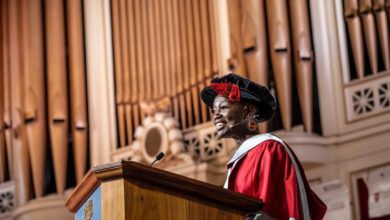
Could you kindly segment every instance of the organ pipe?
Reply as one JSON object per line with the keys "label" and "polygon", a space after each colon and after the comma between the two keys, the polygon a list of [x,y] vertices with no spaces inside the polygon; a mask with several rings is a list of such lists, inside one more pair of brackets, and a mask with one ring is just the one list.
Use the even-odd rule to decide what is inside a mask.
{"label": "organ pipe", "polygon": [[199,124],[201,121],[199,97],[199,89],[196,85],[199,77],[202,78],[201,73],[197,72],[197,68],[203,69],[203,61],[201,57],[201,53],[198,51],[202,49],[201,44],[201,36],[199,16],[200,15],[196,14],[199,10],[199,4],[198,0],[192,0],[187,2],[186,6],[187,23],[186,28],[187,26],[186,34],[187,32],[187,40],[189,59],[190,86],[192,101],[191,105],[195,124]]}
{"label": "organ pipe", "polygon": [[377,48],[376,35],[376,31],[374,17],[372,13],[372,4],[371,0],[359,0],[359,9],[361,16],[363,26],[364,36],[368,51],[368,56],[372,73],[374,74],[377,73],[378,69]]}
{"label": "organ pipe", "polygon": [[119,0],[112,0],[112,4],[111,11],[112,9],[113,31],[113,39],[115,70],[115,80],[116,92],[117,118],[119,134],[119,143],[121,147],[126,145],[125,122],[125,108],[123,104],[124,103],[123,84],[123,75],[122,77],[123,71],[122,65],[121,46],[120,23]]}
{"label": "organ pipe", "polygon": [[[389,23],[387,19],[385,8],[385,1],[383,0],[373,0],[373,4],[374,12],[376,20],[377,28],[378,32],[381,51],[384,65],[386,70],[390,70],[390,51],[389,40],[390,42],[389,35]],[[390,13],[389,16],[390,18]]]}
{"label": "organ pipe", "polygon": [[[175,91],[176,91],[174,100],[174,113],[176,118],[180,118],[181,124],[184,129],[187,125],[186,120],[184,94],[183,95],[184,87],[183,83],[185,76],[182,74],[184,69],[183,67],[186,60],[181,50],[182,44],[180,32],[180,27],[181,13],[179,13],[179,10],[183,10],[181,8],[182,1],[178,0],[173,0],[173,12],[174,16],[173,21],[173,27],[174,33],[173,37],[174,41],[173,43],[175,54],[176,54],[175,58],[176,60],[175,65],[175,69],[174,73],[177,78],[177,85]],[[180,111],[180,116],[179,114]]]}
{"label": "organ pipe", "polygon": [[228,14],[229,23],[230,45],[231,56],[228,61],[229,69],[241,75],[247,76],[246,67],[244,64],[244,59],[243,54],[241,48],[241,41],[242,43],[241,35],[241,31],[240,24],[242,16],[241,6],[239,0],[228,0],[229,16]]}
{"label": "organ pipe", "polygon": [[38,198],[43,197],[46,152],[46,108],[45,98],[45,84],[43,47],[42,8],[42,3],[38,0],[31,0],[29,1],[23,1],[23,7],[26,14],[26,19],[24,28],[28,38],[25,38],[24,48],[25,76],[24,98],[25,108],[25,122],[27,137],[29,144],[33,183],[36,197]]}
{"label": "organ pipe", "polygon": [[311,133],[313,129],[312,120],[312,101],[313,95],[312,91],[313,69],[313,55],[311,43],[309,20],[308,6],[306,0],[290,0],[289,3],[292,22],[293,53],[293,57],[295,65],[295,69],[299,99],[300,104],[301,108],[304,125],[306,132]]}
{"label": "organ pipe", "polygon": [[287,4],[285,0],[267,0],[266,2],[268,25],[270,28],[268,32],[269,37],[271,61],[275,79],[277,92],[281,114],[283,128],[288,131],[291,127],[292,121],[292,90],[291,79],[292,75],[291,68],[291,48],[289,34],[289,24],[287,8]]}
{"label": "organ pipe", "polygon": [[[3,118],[4,114],[4,103],[3,99],[4,95],[3,80],[4,71],[3,64],[3,53],[1,53],[0,56],[0,183],[4,182],[5,181],[6,167],[6,149],[4,131],[4,122]],[[1,44],[0,50],[3,50],[3,45]],[[2,42],[2,34],[0,39]]]}
{"label": "organ pipe", "polygon": [[358,77],[360,78],[364,78],[364,54],[362,32],[361,23],[358,14],[358,4],[357,0],[344,0],[344,15],[346,20],[348,32],[351,44],[352,49],[352,53],[354,60]]}
{"label": "organ pipe", "polygon": [[[211,52],[212,50],[210,40],[210,14],[208,8],[208,1],[206,0],[200,0],[200,11],[201,23],[202,43],[201,47],[203,52],[201,57],[199,58],[204,60],[204,62],[203,69],[198,69],[199,73],[198,78],[199,83],[200,81],[199,88],[203,88],[206,86],[205,81],[207,81],[206,77],[212,75],[211,70],[212,72],[211,59]],[[201,108],[202,122],[206,122],[208,119],[208,110],[206,105],[201,105]]]}
{"label": "organ pipe", "polygon": [[16,189],[17,194],[15,196],[17,206],[26,204],[30,197],[31,190],[30,189],[30,173],[29,169],[30,165],[29,150],[24,123],[24,113],[23,111],[24,107],[23,86],[19,85],[24,85],[23,48],[20,42],[24,42],[24,38],[26,38],[25,28],[20,29],[17,27],[23,27],[26,20],[24,17],[26,13],[23,9],[20,1],[9,1],[9,42],[10,48],[9,52],[10,58],[10,91],[12,99],[11,107],[12,121],[12,145],[13,155],[18,155],[18,159],[13,161],[14,173]]}
{"label": "organ pipe", "polygon": [[[265,16],[264,1],[258,0],[245,0],[241,1],[242,11],[241,35],[242,43],[242,52],[243,50],[245,64],[247,69],[249,78],[254,81],[262,85],[268,85],[268,55],[267,50],[268,48],[266,32],[267,34]],[[266,130],[266,123],[259,124],[260,132],[264,133]]]}
{"label": "organ pipe", "polygon": [[11,103],[11,91],[10,87],[11,83],[10,78],[10,42],[9,38],[10,34],[9,21],[9,8],[8,1],[1,1],[1,23],[2,28],[1,30],[3,34],[2,37],[2,58],[3,80],[3,121],[4,141],[7,155],[8,163],[8,172],[11,178],[13,174],[12,145],[12,135],[11,137],[12,129],[12,125],[11,120],[12,122]]}
{"label": "organ pipe", "polygon": [[46,17],[45,21],[46,29],[47,72],[48,90],[48,100],[49,122],[50,136],[52,151],[57,192],[61,195],[63,194],[66,186],[67,161],[68,147],[67,137],[69,124],[68,113],[68,95],[67,74],[65,52],[64,1],[60,0],[45,0],[45,13]]}
{"label": "organ pipe", "polygon": [[85,73],[83,34],[82,6],[82,3],[77,0],[67,0],[67,23],[68,33],[69,61],[71,110],[72,120],[71,124],[73,140],[73,155],[75,163],[75,170],[77,183],[80,183],[86,171],[87,147],[87,135],[88,121],[87,123],[86,88],[85,84],[86,80]]}
{"label": "organ pipe", "polygon": [[129,54],[130,60],[129,59],[130,65],[130,75],[131,73],[130,79],[129,86],[131,86],[131,90],[130,103],[132,104],[130,108],[131,108],[133,120],[134,128],[135,128],[140,125],[139,118],[138,106],[136,103],[138,100],[138,92],[137,73],[136,50],[135,33],[135,29],[134,6],[134,1],[128,1],[127,4],[127,12],[128,14],[127,19],[129,42],[129,50],[130,50]]}

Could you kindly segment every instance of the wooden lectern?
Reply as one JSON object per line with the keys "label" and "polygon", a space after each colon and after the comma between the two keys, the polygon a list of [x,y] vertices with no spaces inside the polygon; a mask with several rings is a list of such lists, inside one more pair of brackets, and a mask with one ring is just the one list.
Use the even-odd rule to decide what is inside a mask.
{"label": "wooden lectern", "polygon": [[134,162],[128,161],[121,161],[95,167],[89,171],[82,181],[73,191],[66,201],[66,205],[71,212],[75,213],[75,220],[89,219],[117,220],[134,219],[140,220],[144,219],[149,220],[155,219],[168,220],[202,219],[200,220],[213,219],[227,219],[232,220],[239,219],[243,219],[247,213],[260,211],[262,205],[261,201],[203,182]]}

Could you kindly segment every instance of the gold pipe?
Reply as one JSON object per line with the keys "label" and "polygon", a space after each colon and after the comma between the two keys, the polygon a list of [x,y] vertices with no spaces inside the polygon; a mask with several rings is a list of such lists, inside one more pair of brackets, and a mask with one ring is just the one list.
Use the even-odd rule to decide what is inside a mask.
{"label": "gold pipe", "polygon": [[388,19],[388,23],[390,23],[390,0],[386,0],[385,3],[385,7],[387,11]]}
{"label": "gold pipe", "polygon": [[[265,16],[264,1],[260,0],[245,0],[241,1],[242,11],[241,36],[242,42],[242,49],[243,51],[245,64],[248,71],[248,75],[250,79],[260,84],[264,85],[268,85],[268,63],[267,42]],[[260,131],[262,133],[266,132],[267,126],[266,122],[259,125]]]}
{"label": "gold pipe", "polygon": [[313,63],[313,53],[311,43],[309,20],[308,21],[309,16],[308,9],[307,0],[290,0],[289,3],[292,22],[293,54],[297,84],[299,99],[305,131],[311,133],[313,129],[312,108],[312,104],[313,94],[312,89],[313,71],[312,67]]}
{"label": "gold pipe", "polygon": [[10,79],[10,43],[9,36],[10,32],[9,23],[9,8],[8,1],[1,1],[1,10],[2,8],[1,15],[2,28],[1,30],[3,34],[2,43],[3,47],[2,51],[3,85],[3,118],[4,124],[3,124],[5,143],[8,162],[8,173],[10,174],[10,178],[12,179],[13,173],[13,167],[12,144],[12,139],[11,135],[12,131],[11,127],[12,125],[11,121],[12,117],[11,106],[11,101],[10,94],[11,96]]}
{"label": "gold pipe", "polygon": [[24,84],[24,72],[25,68],[23,68],[24,63],[23,54],[23,44],[26,37],[25,28],[19,28],[24,26],[25,18],[24,19],[25,13],[22,9],[20,1],[9,1],[9,32],[10,78],[10,91],[12,99],[11,107],[12,119],[12,147],[13,155],[17,155],[17,159],[13,160],[13,177],[15,177],[16,193],[15,197],[16,201],[16,205],[25,205],[30,198],[31,191],[30,188],[31,184],[30,179],[31,175],[29,171],[30,165],[29,150],[24,123],[24,112],[23,114],[24,105],[23,86],[19,86]]}
{"label": "gold pipe", "polygon": [[119,0],[111,0],[112,5],[111,10],[112,8],[113,32],[114,55],[115,69],[115,74],[116,94],[117,116],[117,120],[119,132],[120,146],[118,147],[123,147],[126,145],[125,122],[125,109],[124,105],[123,82],[123,74],[122,76],[123,69],[122,64],[121,47],[120,24]]}
{"label": "gold pipe", "polygon": [[137,92],[138,94],[137,74],[136,51],[135,46],[136,48],[135,35],[135,23],[136,18],[134,15],[134,2],[134,0],[127,1],[127,25],[129,46],[130,68],[130,73],[131,73],[129,85],[131,85],[131,93],[130,102],[134,103],[139,100],[138,99]]}
{"label": "gold pipe", "polygon": [[[173,13],[168,13],[166,14],[167,18],[167,22],[166,20],[167,26],[167,34],[168,56],[168,61],[169,71],[167,79],[171,82],[170,87],[170,89],[168,94],[171,98],[172,97],[177,93],[177,87],[176,89],[177,80],[175,76],[175,75],[177,71],[177,67],[175,61],[175,43],[174,41],[175,35],[173,27]],[[165,5],[167,6],[163,9],[168,12],[173,11],[173,7],[172,0],[167,0]]]}
{"label": "gold pipe", "polygon": [[164,77],[166,93],[167,96],[174,94],[175,90],[175,86],[174,82],[176,82],[176,81],[172,75],[176,72],[176,67],[174,63],[174,42],[172,41],[174,38],[173,28],[172,23],[172,13],[169,13],[169,7],[170,5],[169,0],[167,1],[160,1],[161,15],[162,24],[161,24],[163,31],[164,37],[163,41],[165,42],[165,53],[164,58],[165,68]]}
{"label": "gold pipe", "polygon": [[372,74],[376,74],[378,71],[377,47],[376,32],[374,17],[372,13],[372,4],[371,0],[359,0],[359,9],[363,25],[364,36],[368,51],[368,55]]}
{"label": "gold pipe", "polygon": [[[204,80],[206,86],[210,84],[211,78],[219,73],[219,69],[218,65],[219,55],[217,52],[217,38],[216,29],[217,23],[216,25],[215,5],[215,1],[207,1],[208,3],[208,10],[209,16],[210,22],[209,20],[210,26],[210,34],[211,54],[211,72],[209,73],[206,72],[206,77],[205,82]],[[212,118],[212,114],[211,111],[207,111],[208,113],[208,118]]]}
{"label": "gold pipe", "polygon": [[192,3],[192,17],[194,26],[192,30],[193,33],[188,32],[188,34],[192,34],[192,35],[195,40],[195,44],[191,43],[195,53],[194,58],[197,58],[190,63],[194,63],[194,69],[195,77],[194,84],[192,84],[192,94],[195,117],[195,124],[199,124],[202,122],[206,121],[207,115],[207,109],[205,105],[200,105],[199,99],[200,101],[199,93],[204,87],[204,83],[206,64],[204,57],[205,51],[209,49],[204,47],[204,43],[207,39],[202,36],[207,35],[207,19],[204,28],[203,26],[203,20],[205,20],[204,11],[202,14],[202,9],[205,10],[205,3],[201,4],[201,0],[193,0]]}
{"label": "gold pipe", "polygon": [[129,56],[129,52],[128,39],[129,41],[127,26],[128,28],[127,19],[128,13],[126,10],[127,8],[125,0],[121,0],[119,3],[120,17],[119,16],[120,22],[120,32],[121,38],[120,45],[123,71],[122,73],[123,97],[123,101],[125,116],[126,132],[127,130],[126,136],[128,141],[127,144],[131,142],[133,138],[133,131],[132,116],[130,100],[130,84],[131,86],[130,78],[131,80],[129,63],[130,61]]}
{"label": "gold pipe", "polygon": [[174,0],[161,1],[159,0],[158,9],[157,9],[159,17],[155,18],[160,20],[157,22],[159,27],[158,31],[161,31],[163,37],[160,37],[161,46],[161,50],[162,57],[159,59],[162,64],[162,77],[164,90],[163,97],[162,95],[163,100],[169,100],[169,105],[167,110],[179,121],[180,120],[179,111],[178,95],[176,95],[178,92],[178,84],[180,84],[179,78],[183,76],[178,76],[179,67],[179,63],[176,56],[180,56],[180,47],[177,47],[179,38],[178,39],[178,34],[175,29],[179,27],[174,26],[175,20],[175,12],[174,10],[175,4]]}
{"label": "gold pipe", "polygon": [[48,99],[49,121],[50,136],[52,151],[54,166],[54,171],[56,182],[57,193],[63,196],[66,185],[67,162],[68,146],[67,138],[68,132],[68,118],[67,75],[65,49],[65,44],[64,9],[64,2],[61,0],[45,0],[46,27],[47,69],[48,91]]}
{"label": "gold pipe", "polygon": [[[209,75],[206,71],[206,75],[207,79],[205,80],[206,84],[210,81],[210,77],[211,77],[219,72],[218,63],[217,43],[216,30],[216,23],[215,10],[215,6],[214,8],[215,1],[207,1],[208,3],[208,10],[210,21],[210,34],[211,54],[211,71]],[[210,110],[209,113],[211,114]]]}
{"label": "gold pipe", "polygon": [[173,13],[167,13],[167,24],[168,30],[167,28],[169,51],[169,57],[168,61],[170,69],[169,73],[167,74],[165,79],[172,83],[169,84],[169,93],[167,93],[167,96],[170,97],[170,103],[169,110],[174,117],[179,121],[179,106],[178,97],[177,93],[178,91],[177,87],[178,81],[177,77],[179,70],[178,60],[180,59],[176,53],[180,53],[177,40],[178,40],[176,31],[174,25],[176,21],[174,10],[175,10],[175,4],[174,0],[168,0],[166,6],[163,10]]}
{"label": "gold pipe", "polygon": [[164,58],[166,51],[165,49],[162,49],[167,46],[164,43],[163,37],[162,36],[164,35],[163,30],[165,30],[162,26],[161,8],[161,4],[159,0],[155,0],[154,4],[153,5],[154,22],[156,33],[159,33],[160,37],[155,38],[156,56],[157,56],[156,60],[157,64],[156,68],[157,74],[156,80],[158,81],[158,88],[157,86],[158,97],[164,97],[166,94],[166,90],[165,92],[166,87],[165,82],[165,74],[169,74],[165,72],[165,67]]}
{"label": "gold pipe", "polygon": [[172,4],[173,10],[173,36],[171,39],[173,40],[172,44],[174,49],[173,50],[175,56],[174,65],[173,78],[177,78],[176,85],[172,87],[171,97],[173,97],[173,111],[176,119],[181,122],[182,128],[186,127],[185,105],[184,101],[184,95],[181,93],[184,91],[184,87],[183,83],[184,79],[182,62],[184,62],[182,55],[181,48],[180,27],[180,23],[179,19],[180,19],[179,13],[180,7],[178,0],[172,0],[173,6]]}
{"label": "gold pipe", "polygon": [[203,52],[201,57],[198,59],[202,59],[204,63],[203,68],[204,69],[199,72],[202,73],[198,75],[198,82],[204,82],[207,76],[210,76],[211,74],[212,69],[211,64],[211,54],[212,54],[211,50],[210,33],[211,19],[209,15],[208,1],[206,0],[200,0],[200,14],[201,24],[200,22],[201,31],[202,35],[201,35]]}
{"label": "gold pipe", "polygon": [[[389,40],[390,42],[389,35],[389,23],[387,19],[385,8],[385,1],[383,0],[373,0],[373,6],[376,19],[376,21],[379,37],[380,44],[383,60],[384,65],[386,70],[390,70],[390,51]],[[390,14],[389,12],[389,16],[390,18]]]}
{"label": "gold pipe", "polygon": [[152,83],[150,63],[150,50],[149,52],[150,47],[149,42],[150,44],[150,36],[148,32],[148,20],[149,18],[147,12],[148,14],[148,6],[149,0],[142,0],[141,3],[141,12],[142,30],[143,42],[143,55],[144,53],[143,60],[144,64],[145,84],[144,83],[146,90],[145,96],[145,100],[150,101],[152,98],[152,94],[151,87]]}
{"label": "gold pipe", "polygon": [[[3,129],[1,129],[0,132],[0,184],[4,182],[5,181],[6,169],[6,161],[5,138]],[[2,104],[1,102],[0,104]]]}
{"label": "gold pipe", "polygon": [[77,0],[66,0],[67,12],[67,18],[69,57],[70,85],[70,93],[72,105],[71,106],[72,122],[73,150],[73,154],[75,166],[76,179],[77,183],[80,183],[86,171],[87,147],[87,133],[88,129],[87,114],[87,108],[85,67],[85,58],[84,53],[83,34],[82,3]]}
{"label": "gold pipe", "polygon": [[191,127],[193,125],[192,118],[192,114],[187,114],[186,118],[186,112],[188,113],[192,112],[191,105],[191,97],[190,84],[191,76],[189,73],[189,57],[187,45],[186,27],[191,24],[186,22],[186,10],[187,12],[186,5],[187,1],[179,1],[179,10],[180,43],[182,58],[181,62],[182,64],[182,72],[178,73],[183,75],[183,97],[180,97],[180,104],[186,107],[181,109],[182,113],[181,112],[182,118],[182,124],[183,128]]}
{"label": "gold pipe", "polygon": [[[145,100],[145,76],[143,60],[143,37],[142,33],[141,12],[141,6],[140,4],[141,0],[134,0],[134,8],[135,30],[136,36],[135,34],[136,49],[137,67],[137,71],[138,75],[137,76],[139,89],[138,94],[138,103]],[[139,113],[141,120],[142,120],[144,114],[141,109]]]}
{"label": "gold pipe", "polygon": [[[212,51],[210,40],[210,26],[211,20],[209,16],[208,5],[208,4],[207,0],[200,0],[200,15],[201,21],[202,43],[202,49],[203,47],[202,54],[202,58],[204,62],[203,69],[200,70],[201,74],[198,75],[198,83],[199,81],[198,87],[199,91],[206,86],[205,81],[207,76],[209,76],[212,74],[211,71],[212,67],[211,66],[211,49]],[[203,123],[207,121],[208,117],[208,111],[207,106],[201,103],[200,106],[201,110],[202,120]]]}
{"label": "gold pipe", "polygon": [[344,15],[346,20],[348,31],[349,36],[351,44],[354,61],[356,68],[357,74],[359,78],[364,78],[364,52],[363,45],[362,32],[361,23],[358,14],[358,5],[357,0],[344,0]]}
{"label": "gold pipe", "polygon": [[245,0],[241,2],[242,10],[242,18],[241,31],[242,47],[244,54],[245,62],[248,69],[248,74],[250,79],[263,85],[268,85],[268,70],[267,55],[268,57],[267,48],[267,42],[264,5],[264,1],[250,0]]}
{"label": "gold pipe", "polygon": [[46,127],[45,92],[43,52],[44,49],[43,44],[42,13],[41,2],[38,0],[22,1],[22,3],[24,12],[26,13],[24,25],[26,35],[30,37],[24,39],[25,41],[24,45],[25,67],[25,74],[24,97],[25,109],[24,113],[27,138],[29,143],[33,183],[34,183],[35,196],[38,198],[43,197],[46,151]]}
{"label": "gold pipe", "polygon": [[[5,148],[6,148],[5,142],[4,129],[5,128],[4,123],[3,116],[4,118],[4,101],[3,99],[4,95],[4,91],[3,84],[4,86],[3,77],[4,73],[3,62],[3,35],[0,35],[0,40],[1,44],[0,45],[0,49],[1,53],[0,54],[0,184],[5,181],[6,169],[6,152]],[[4,24],[0,24],[2,28],[2,26]]]}
{"label": "gold pipe", "polygon": [[[198,0],[188,0],[186,6],[186,13],[187,23],[186,27],[188,52],[189,58],[190,87],[192,100],[191,104],[191,108],[193,113],[195,125],[200,124],[201,120],[199,100],[199,91],[197,86],[198,80],[203,78],[201,73],[203,68],[203,63],[201,50],[202,48],[201,40],[201,36],[199,14],[195,14],[199,12],[199,4]],[[188,108],[187,111],[191,111]]]}
{"label": "gold pipe", "polygon": [[159,87],[160,87],[161,82],[158,82],[158,70],[157,65],[158,67],[157,61],[158,57],[157,56],[157,44],[158,38],[157,33],[157,29],[156,18],[155,20],[156,15],[154,10],[156,5],[157,5],[157,0],[149,0],[149,4],[147,9],[148,13],[147,12],[148,18],[148,31],[150,38],[150,54],[149,59],[151,60],[150,64],[151,68],[151,80],[150,84],[152,84],[152,100],[155,101],[160,98],[161,98],[161,94],[159,93],[160,89]]}
{"label": "gold pipe", "polygon": [[228,65],[230,70],[235,72],[240,75],[247,76],[247,72],[245,64],[242,50],[241,27],[240,23],[241,23],[242,14],[240,0],[228,0],[228,4],[229,16],[228,15],[229,23],[230,45],[231,54],[228,60]]}
{"label": "gold pipe", "polygon": [[276,85],[282,121],[283,126],[285,130],[289,131],[292,123],[292,90],[291,79],[292,75],[291,68],[291,50],[289,32],[289,22],[288,17],[287,4],[285,0],[267,0],[266,3],[267,13],[269,32],[270,51],[271,59]]}
{"label": "gold pipe", "polygon": [[[5,46],[6,41],[4,41],[4,36],[8,34],[8,30],[3,27],[4,26],[4,22],[0,22],[0,28],[1,32],[0,39],[0,183],[4,182],[5,181],[6,169],[7,164],[6,163],[6,150],[5,137],[4,132],[5,134],[4,112],[4,89],[5,91],[4,85],[5,65],[6,59],[3,58],[6,45]],[[0,21],[4,20],[3,19],[3,15],[0,19]],[[2,9],[3,5],[0,5],[1,9]],[[2,14],[5,11],[1,11]]]}
{"label": "gold pipe", "polygon": [[[134,4],[134,1],[128,1],[127,4],[127,20],[129,39],[129,45],[130,53],[129,51],[130,63],[130,82],[128,82],[129,87],[131,84],[131,88],[130,103],[132,103],[130,111],[133,113],[131,117],[132,117],[134,126],[134,129],[138,127],[140,123],[139,120],[139,115],[138,108],[135,103],[137,103],[138,99],[137,67],[136,54],[135,30]],[[128,140],[132,142],[132,139]]]}

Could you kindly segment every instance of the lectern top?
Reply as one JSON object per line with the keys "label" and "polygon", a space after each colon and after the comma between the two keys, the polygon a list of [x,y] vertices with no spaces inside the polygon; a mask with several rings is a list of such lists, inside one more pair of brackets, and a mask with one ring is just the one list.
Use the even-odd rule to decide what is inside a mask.
{"label": "lectern top", "polygon": [[193,179],[166,171],[130,161],[121,161],[93,167],[87,174],[82,181],[73,191],[66,201],[66,205],[70,211],[75,212],[87,197],[99,186],[101,182],[110,181],[118,179],[125,179],[137,185],[144,187],[152,188],[188,198],[208,202],[216,203],[223,207],[240,210],[242,212],[254,212],[259,210],[262,206],[262,202],[257,199],[248,197],[238,193],[210,184]]}

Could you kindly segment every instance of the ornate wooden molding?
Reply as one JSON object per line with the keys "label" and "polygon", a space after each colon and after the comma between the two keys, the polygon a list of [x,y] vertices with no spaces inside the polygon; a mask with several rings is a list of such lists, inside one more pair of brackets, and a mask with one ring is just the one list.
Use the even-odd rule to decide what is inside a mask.
{"label": "ornate wooden molding", "polygon": [[93,193],[93,191],[97,188],[100,183],[96,176],[92,170],[90,170],[84,177],[81,181],[72,192],[70,196],[66,199],[65,206],[68,207],[69,211],[74,212],[83,204],[83,202],[89,195]]}
{"label": "ornate wooden molding", "polygon": [[12,212],[15,207],[15,187],[14,182],[10,181],[11,182],[5,182],[0,184],[0,218],[4,218],[9,217],[12,213]]}
{"label": "ornate wooden molding", "polygon": [[388,73],[383,73],[362,81],[363,82],[358,81],[350,85],[346,86],[345,91],[345,102],[347,114],[347,118],[348,122],[352,122],[357,120],[366,118],[371,116],[390,111],[390,72]]}

